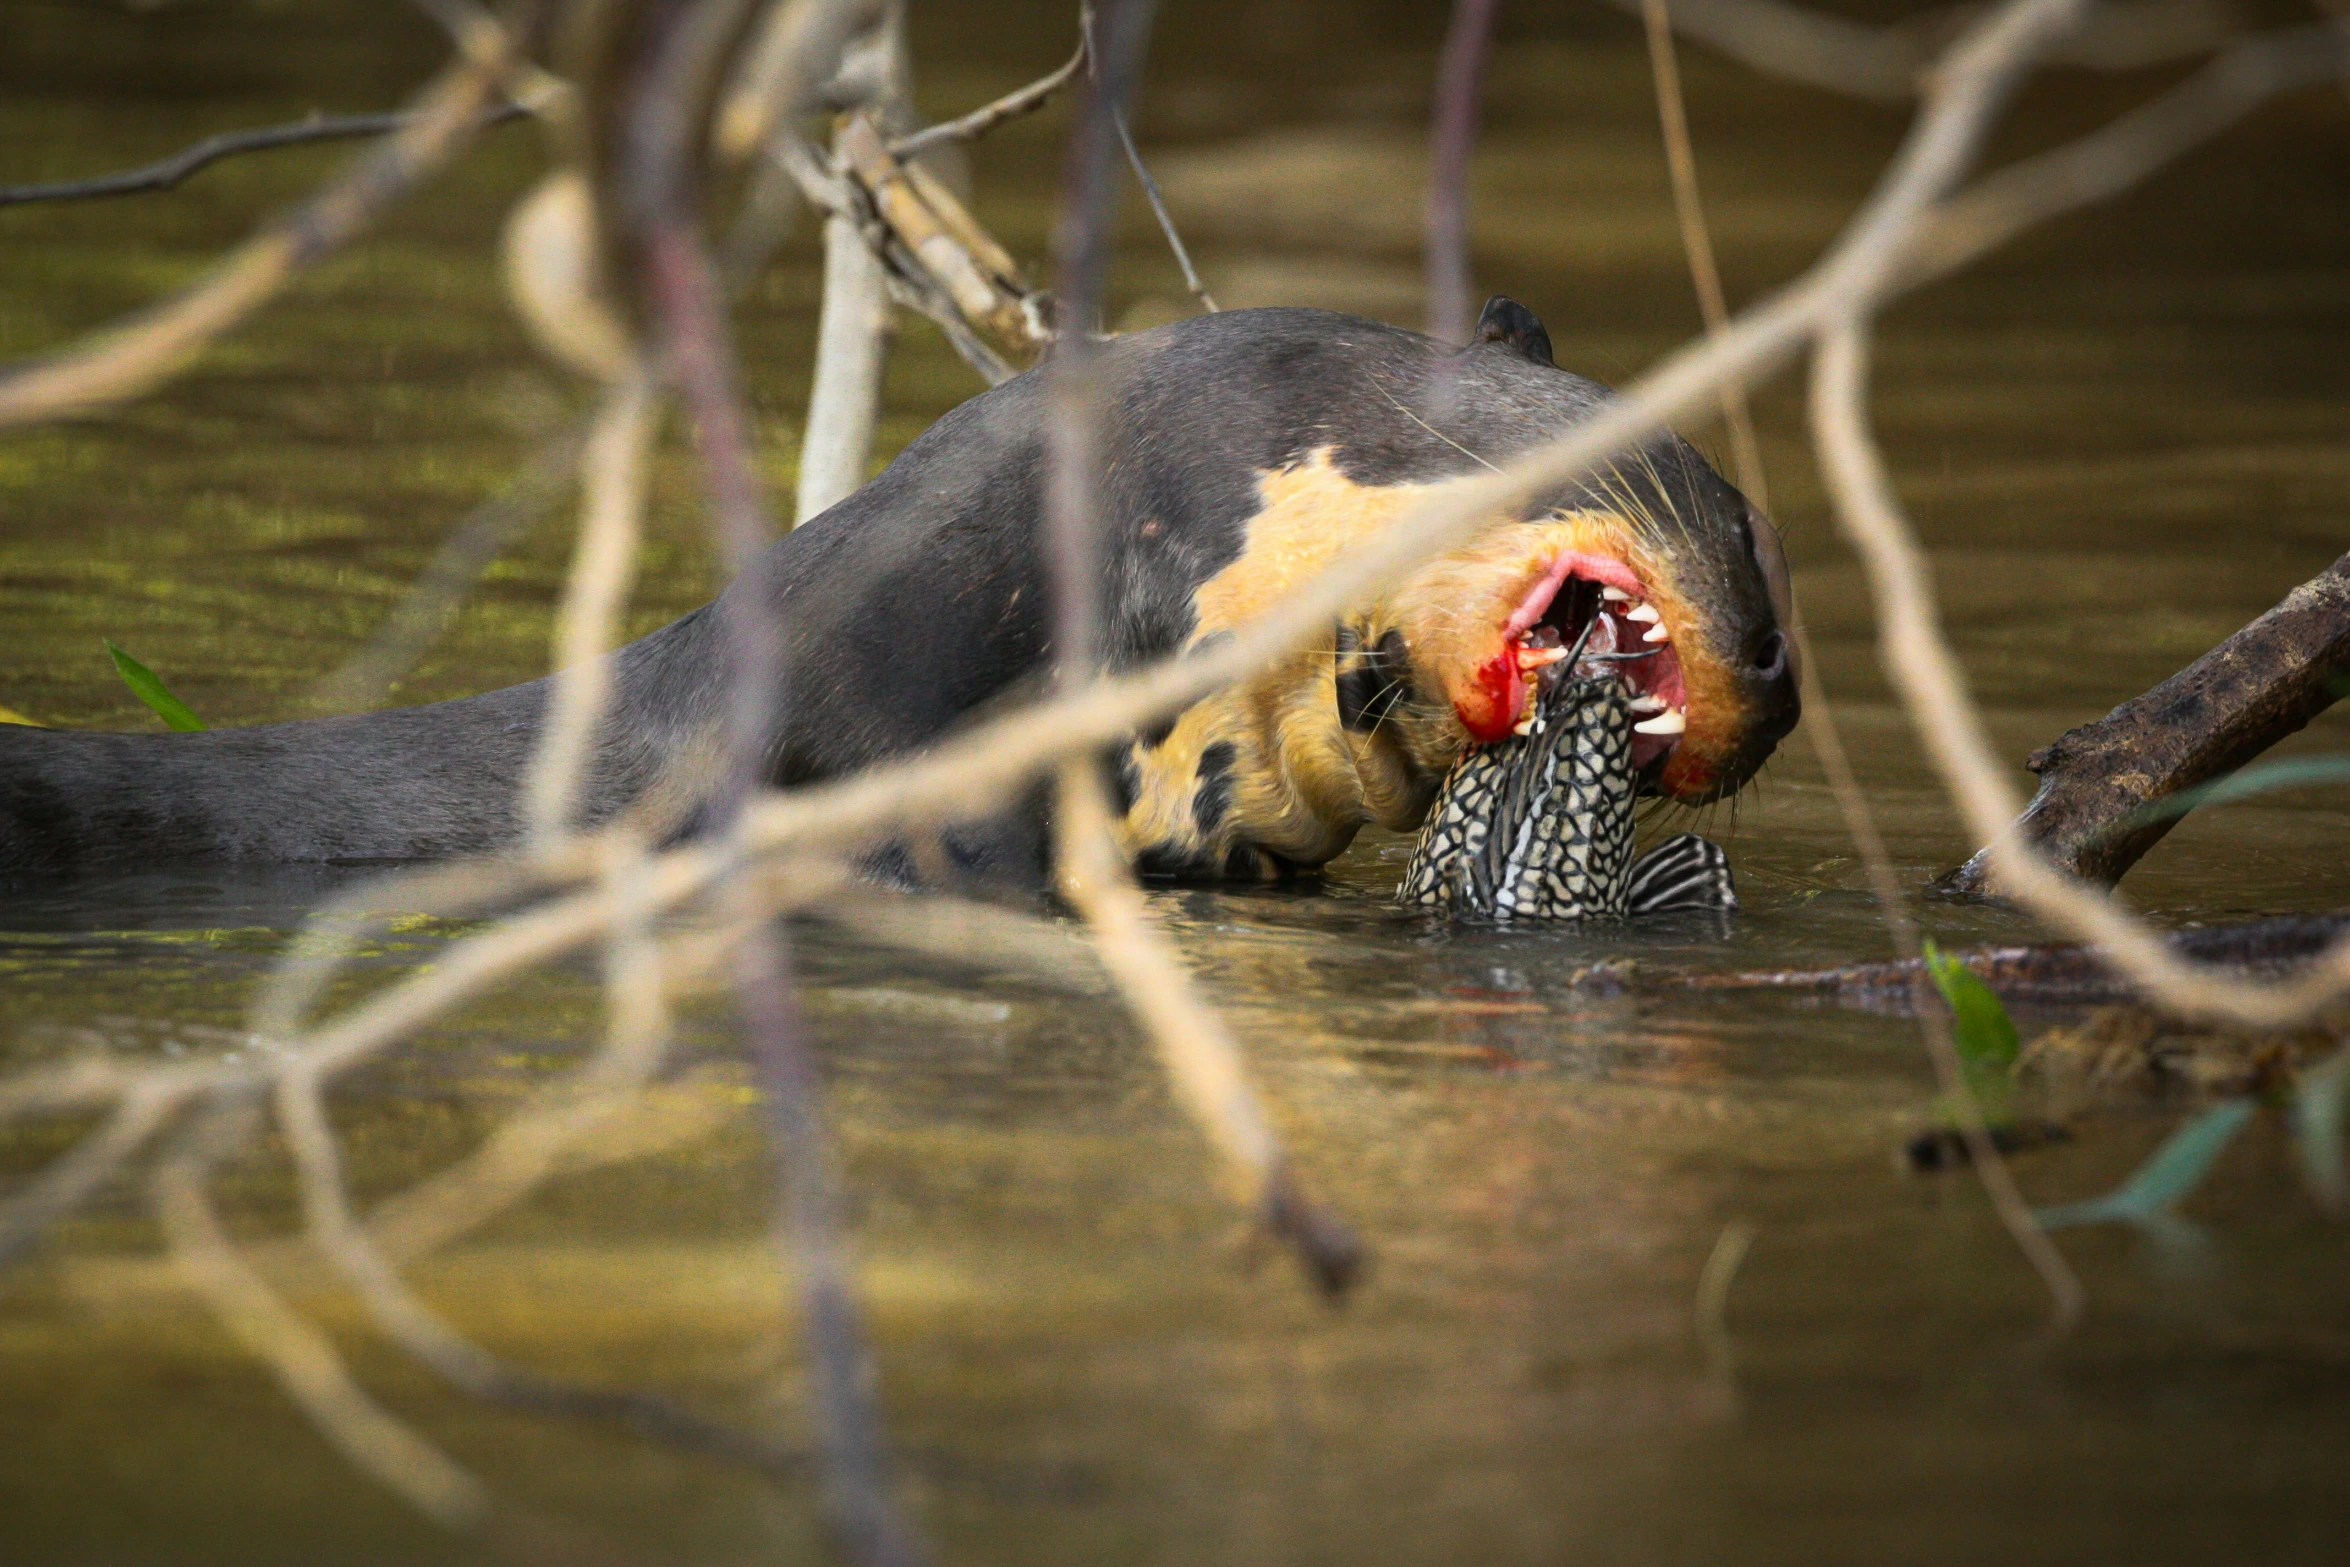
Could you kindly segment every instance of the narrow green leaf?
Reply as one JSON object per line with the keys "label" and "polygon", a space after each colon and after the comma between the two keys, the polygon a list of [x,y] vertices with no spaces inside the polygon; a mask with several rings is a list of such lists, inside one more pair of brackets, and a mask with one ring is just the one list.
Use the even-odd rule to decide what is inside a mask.
{"label": "narrow green leaf", "polygon": [[110,639],[102,639],[114,666],[134,694],[172,730],[184,732],[205,730],[208,726],[183,702],[170,691],[153,671]]}
{"label": "narrow green leaf", "polygon": [[2146,1224],[2159,1220],[2174,1204],[2201,1184],[2222,1152],[2252,1116],[2255,1106],[2252,1100],[2236,1099],[2214,1106],[2174,1133],[2120,1186],[2102,1197],[2038,1211],[2036,1216],[2044,1229],[2116,1221]]}
{"label": "narrow green leaf", "polygon": [[2197,808],[2227,804],[2266,792],[2321,784],[2350,782],[2350,756],[2335,755],[2292,759],[2258,764],[2138,807],[2112,823],[2098,835],[2100,841],[2157,822],[2182,816]]}
{"label": "narrow green leaf", "polygon": [[1945,954],[1929,939],[1922,948],[1927,966],[1951,1011],[1954,1043],[1959,1054],[1965,1085],[1977,1103],[1986,1122],[1996,1126],[2011,1122],[2015,1064],[2021,1052],[2016,1028],[1999,997],[1959,959]]}
{"label": "narrow green leaf", "polygon": [[2338,1211],[2350,1206],[2350,1176],[2345,1173],[2344,1147],[2346,1099],[2350,1099],[2350,1048],[2339,1050],[2322,1065],[2302,1073],[2292,1102],[2291,1117],[2306,1178],[2321,1202]]}

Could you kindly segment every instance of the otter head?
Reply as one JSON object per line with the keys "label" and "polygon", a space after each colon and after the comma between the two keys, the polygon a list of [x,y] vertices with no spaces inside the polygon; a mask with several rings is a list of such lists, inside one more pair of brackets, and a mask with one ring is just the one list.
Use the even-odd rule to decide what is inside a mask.
{"label": "otter head", "polygon": [[[1369,821],[1403,832],[1420,827],[1443,777],[1469,747],[1506,739],[1531,713],[1543,674],[1575,647],[1608,657],[1630,687],[1640,788],[1689,804],[1709,802],[1743,786],[1797,720],[1788,577],[1774,529],[1686,443],[1666,435],[1590,477],[1547,493],[1341,618],[1330,644],[1303,649],[1189,708],[1165,730],[1137,738],[1120,765],[1129,842],[1145,867],[1185,875],[1327,862]],[[1520,306],[1489,304],[1477,343],[1455,353],[1423,340],[1411,352],[1436,374],[1415,412],[1407,362],[1374,362],[1367,389],[1272,465],[1258,468],[1240,552],[1192,589],[1192,645],[1230,634],[1442,490],[1551,439],[1591,414],[1606,390],[1553,367],[1542,327]]]}
{"label": "otter head", "polygon": [[[1427,695],[1420,712],[1449,732],[1450,749],[1502,740],[1528,722],[1544,671],[1577,647],[1607,658],[1627,684],[1635,717],[1634,760],[1644,791],[1694,805],[1724,797],[1747,782],[1797,721],[1800,709],[1788,570],[1776,529],[1686,442],[1667,433],[1584,479],[1559,487],[1469,544],[1426,565],[1386,598],[1357,636],[1408,654],[1415,684]],[[1469,354],[1512,355],[1563,377],[1550,363],[1547,333],[1524,307],[1499,298],[1488,306]]]}

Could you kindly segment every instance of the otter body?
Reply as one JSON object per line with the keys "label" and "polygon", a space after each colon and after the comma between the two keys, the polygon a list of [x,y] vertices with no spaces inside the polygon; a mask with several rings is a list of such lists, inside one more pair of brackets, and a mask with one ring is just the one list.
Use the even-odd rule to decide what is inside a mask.
{"label": "otter body", "polygon": [[[1605,478],[1560,492],[1342,621],[1328,643],[1200,703],[1110,760],[1126,800],[1128,845],[1146,869],[1175,874],[1257,874],[1326,861],[1366,822],[1415,826],[1451,761],[1510,719],[1511,616],[1545,572],[1562,602],[1614,570],[1662,604],[1684,672],[1688,729],[1643,775],[1650,789],[1698,800],[1738,786],[1794,718],[1769,526],[1683,442],[1667,436]],[[1365,320],[1305,309],[1234,310],[1105,343],[1099,504],[1106,665],[1129,669],[1229,630],[1436,487],[1507,460],[1588,415],[1606,389],[1554,368],[1533,318],[1499,300],[1466,350]],[[727,595],[759,594],[782,627],[783,686],[767,778],[781,788],[834,777],[922,747],[1049,667],[1049,584],[1039,548],[1048,382],[1032,371],[952,409],[864,488],[778,542]],[[495,849],[516,837],[518,792],[549,689],[543,680],[462,700],[373,714],[194,734],[127,735],[0,728],[0,872],[67,874],[192,859],[286,861],[427,859]],[[686,830],[719,781],[728,662],[716,604],[622,649],[580,814],[591,825],[639,802]],[[953,836],[950,857],[978,878],[1036,882],[1046,869],[1041,800]]]}

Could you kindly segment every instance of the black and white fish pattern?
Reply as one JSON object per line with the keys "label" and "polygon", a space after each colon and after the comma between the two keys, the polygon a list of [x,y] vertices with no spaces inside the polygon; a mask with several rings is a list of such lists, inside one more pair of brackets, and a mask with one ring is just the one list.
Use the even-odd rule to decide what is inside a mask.
{"label": "black and white fish pattern", "polygon": [[1632,715],[1620,680],[1604,675],[1556,680],[1544,691],[1526,733],[1467,752],[1444,781],[1398,892],[1399,902],[1459,917],[1497,920],[1618,920],[1637,915],[1689,909],[1735,910],[1738,903],[1725,852],[1694,833],[1667,838],[1646,855],[1634,857],[1634,807],[1637,785],[1631,762]]}

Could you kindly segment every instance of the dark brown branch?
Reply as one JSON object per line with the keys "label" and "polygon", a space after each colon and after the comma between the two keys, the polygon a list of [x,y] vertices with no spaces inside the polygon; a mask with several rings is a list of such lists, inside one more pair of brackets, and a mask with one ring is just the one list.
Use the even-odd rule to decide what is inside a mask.
{"label": "dark brown branch", "polygon": [[[2095,722],[2068,732],[2027,760],[2042,785],[2019,821],[2023,831],[2052,861],[2085,879],[2112,885],[2175,824],[2178,816],[2148,812],[2146,807],[2235,769],[2304,726],[2339,697],[2350,666],[2350,553],[2185,670]],[[1938,887],[1963,894],[1992,891],[1985,852],[1942,878]]]}
{"label": "dark brown branch", "polygon": [[[2109,1004],[2139,999],[2141,992],[2090,945],[2067,943],[1985,948],[1952,954],[2005,1000],[2016,1003],[2058,1006]],[[2350,929],[2350,915],[2291,915],[2173,932],[2165,940],[2177,957],[2202,964],[2220,965],[2245,975],[2276,978],[2294,973]],[[1932,992],[1923,962],[1912,959],[1819,969],[1659,976],[1660,985],[1678,989],[1777,989],[1831,994],[1841,1003],[1906,1013]]]}
{"label": "dark brown branch", "polygon": [[[215,162],[242,154],[326,141],[378,136],[401,130],[416,117],[410,110],[381,113],[316,117],[291,124],[218,134],[204,139],[167,158],[136,169],[84,179],[38,184],[0,186],[0,206],[92,199],[171,189]],[[488,128],[531,112],[518,104],[506,104],[485,112],[476,128]]]}

